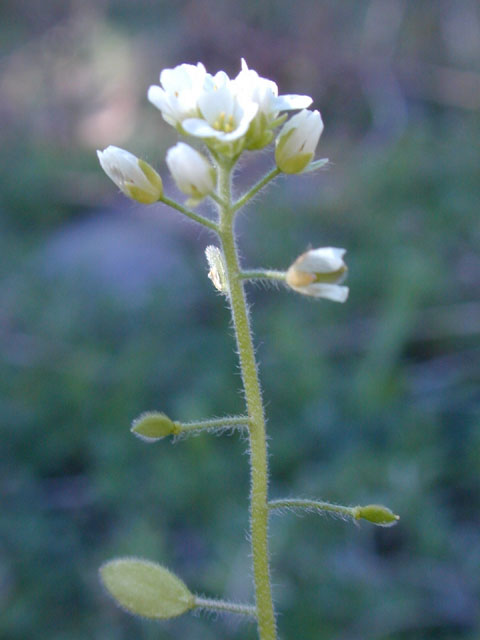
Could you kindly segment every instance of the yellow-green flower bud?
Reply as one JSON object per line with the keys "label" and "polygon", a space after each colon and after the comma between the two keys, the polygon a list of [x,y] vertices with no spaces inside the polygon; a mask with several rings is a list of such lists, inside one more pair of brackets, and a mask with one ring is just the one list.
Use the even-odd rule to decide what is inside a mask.
{"label": "yellow-green flower bud", "polygon": [[276,140],[275,158],[277,166],[282,172],[290,174],[299,173],[303,171],[309,164],[313,158],[318,141],[323,130],[323,123],[320,114],[317,110],[311,111],[304,109],[287,121],[281,130]]}
{"label": "yellow-green flower bud", "polygon": [[134,558],[118,558],[104,564],[100,569],[100,577],[103,584],[118,605],[133,614],[153,619],[166,619],[181,615],[195,606],[195,597],[181,580],[161,565],[145,560]]}
{"label": "yellow-green flower bud", "polygon": [[103,169],[108,176],[121,190],[126,195],[132,199],[145,204],[151,204],[158,201],[161,197],[163,193],[163,184],[160,176],[149,164],[123,149],[113,146],[109,146],[103,151],[97,151],[97,155],[100,163]]}

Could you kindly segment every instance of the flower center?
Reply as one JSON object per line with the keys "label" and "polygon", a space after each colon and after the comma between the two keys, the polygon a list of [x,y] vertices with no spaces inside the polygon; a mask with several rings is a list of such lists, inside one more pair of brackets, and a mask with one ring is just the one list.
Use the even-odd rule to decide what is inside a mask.
{"label": "flower center", "polygon": [[231,114],[227,119],[225,112],[222,111],[214,122],[212,126],[215,130],[224,132],[229,133],[234,130],[235,126],[234,118]]}

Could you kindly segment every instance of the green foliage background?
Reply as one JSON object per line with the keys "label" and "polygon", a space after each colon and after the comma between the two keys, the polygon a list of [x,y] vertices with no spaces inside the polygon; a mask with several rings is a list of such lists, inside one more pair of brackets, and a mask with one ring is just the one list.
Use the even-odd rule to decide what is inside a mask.
{"label": "green foliage background", "polygon": [[[397,528],[383,529],[308,516],[274,516],[271,526],[273,579],[283,638],[410,640],[477,638],[479,633],[480,503],[479,465],[480,187],[480,12],[476,2],[333,1],[263,2],[69,2],[3,2],[2,7],[0,230],[0,317],[2,442],[0,452],[0,637],[9,640],[228,638],[255,638],[254,626],[232,619],[188,615],[161,625],[135,620],[115,608],[97,584],[97,567],[115,554],[147,557],[167,565],[197,592],[247,601],[252,597],[247,535],[248,473],[245,442],[237,433],[227,437],[198,436],[175,444],[146,445],[129,434],[129,422],[144,410],[157,409],[183,421],[243,412],[229,313],[207,279],[203,250],[212,237],[161,207],[140,208],[118,196],[99,168],[93,151],[112,142],[148,159],[167,175],[162,158],[176,137],[144,96],[162,68],[188,60],[236,73],[241,55],[261,74],[275,79],[283,93],[311,93],[327,125],[317,153],[331,158],[330,169],[315,176],[286,178],[251,205],[239,224],[245,266],[284,268],[308,246],[334,245],[348,248],[350,299],[344,306],[308,301],[290,292],[251,286],[252,315],[269,422],[272,497],[301,495],[349,504],[383,502],[402,516]],[[239,189],[252,182],[271,162],[268,153],[246,159],[238,176]]]}

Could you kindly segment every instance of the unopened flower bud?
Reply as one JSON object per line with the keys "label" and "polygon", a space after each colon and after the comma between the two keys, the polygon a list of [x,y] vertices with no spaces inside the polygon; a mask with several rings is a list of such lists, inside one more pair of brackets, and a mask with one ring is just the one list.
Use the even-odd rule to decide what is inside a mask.
{"label": "unopened flower bud", "polygon": [[342,259],[346,249],[326,247],[310,250],[299,256],[286,272],[286,283],[294,290],[305,295],[324,298],[339,302],[345,302],[348,296],[349,291],[348,287],[340,286],[346,277],[347,267]]}
{"label": "unopened flower bud", "polygon": [[163,187],[161,177],[149,164],[127,151],[114,146],[109,146],[103,151],[97,151],[97,155],[100,163],[103,169],[108,176],[121,190],[124,194],[133,199],[144,204],[150,204],[159,200],[163,193]]}
{"label": "unopened flower bud", "polygon": [[363,519],[379,526],[388,527],[393,526],[401,518],[390,510],[390,509],[382,505],[377,505],[373,504],[362,507],[355,507],[355,519]]}
{"label": "unopened flower bud", "polygon": [[276,140],[275,158],[277,166],[282,172],[290,174],[299,173],[305,169],[313,158],[318,141],[323,130],[323,123],[320,114],[317,110],[311,111],[304,109],[287,121],[281,130]]}
{"label": "unopened flower bud", "polygon": [[180,142],[168,150],[166,157],[166,161],[170,171],[179,189],[197,202],[213,191],[215,187],[215,171],[206,157],[185,143]]}
{"label": "unopened flower bud", "polygon": [[218,291],[225,294],[228,292],[228,286],[223,255],[219,248],[213,245],[209,245],[205,250],[206,256],[210,270],[208,276]]}

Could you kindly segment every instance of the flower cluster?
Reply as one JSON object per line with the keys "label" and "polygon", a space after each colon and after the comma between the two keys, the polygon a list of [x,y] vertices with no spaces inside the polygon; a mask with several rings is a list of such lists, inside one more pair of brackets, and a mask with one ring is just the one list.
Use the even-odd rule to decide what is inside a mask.
{"label": "flower cluster", "polygon": [[[276,138],[275,161],[280,172],[297,173],[304,171],[311,163],[323,126],[319,112],[307,110],[313,99],[305,95],[279,95],[276,83],[260,76],[242,60],[240,71],[235,78],[231,78],[222,70],[213,75],[207,72],[203,64],[182,64],[172,69],[164,69],[160,75],[160,84],[149,86],[148,95],[150,102],[160,110],[165,121],[181,133],[205,144],[213,161],[223,159],[233,163],[244,150],[260,150],[272,142],[277,128],[283,125]],[[149,165],[123,149],[111,146],[98,154],[101,165],[107,174],[127,196],[148,205],[162,199],[163,190],[159,176]],[[170,171],[179,189],[189,196],[188,204],[193,206],[212,193],[215,185],[215,169],[207,157],[182,141],[168,151],[166,160]],[[288,121],[286,111],[300,111]]]}
{"label": "flower cluster", "polygon": [[[187,207],[194,207],[209,196],[221,207],[221,194],[217,193],[217,174],[226,168],[230,171],[242,152],[262,149],[275,139],[275,168],[260,185],[279,173],[294,174],[317,169],[323,166],[328,160],[313,161],[316,148],[323,129],[322,117],[317,110],[308,110],[313,98],[305,95],[280,95],[276,83],[260,76],[242,60],[240,72],[232,79],[222,70],[213,75],[207,72],[203,64],[181,64],[171,69],[164,69],[160,74],[160,84],[149,86],[148,100],[160,110],[165,121],[181,134],[204,144],[206,154],[183,142],[179,142],[167,151],[166,164],[179,190],[188,196]],[[301,255],[287,271],[279,276],[290,288],[305,295],[344,302],[348,295],[348,288],[341,285],[346,275],[346,267],[343,261],[344,250],[326,247],[309,251]],[[107,174],[127,196],[144,204],[162,201],[182,211],[197,221],[203,221],[200,217],[165,197],[161,177],[149,164],[118,147],[110,146],[103,151],[97,151],[100,164]],[[221,250],[210,246],[206,251],[210,267],[209,276],[219,291],[228,295],[228,288],[222,268]],[[247,198],[242,198],[242,205],[257,192],[255,186]],[[298,111],[288,119],[288,111]],[[207,223],[210,228],[217,229],[215,224]]]}
{"label": "flower cluster", "polygon": [[173,69],[164,69],[160,75],[160,86],[156,85],[149,87],[148,98],[161,112],[166,122],[175,127],[182,133],[204,140],[211,150],[232,158],[238,156],[243,149],[253,150],[263,148],[272,141],[275,128],[285,120],[284,116],[280,116],[281,111],[304,109],[312,103],[312,97],[297,95],[278,95],[278,86],[272,81],[261,77],[242,60],[241,71],[233,80],[222,70],[214,75],[208,74],[201,62],[196,65],[182,64]]}

